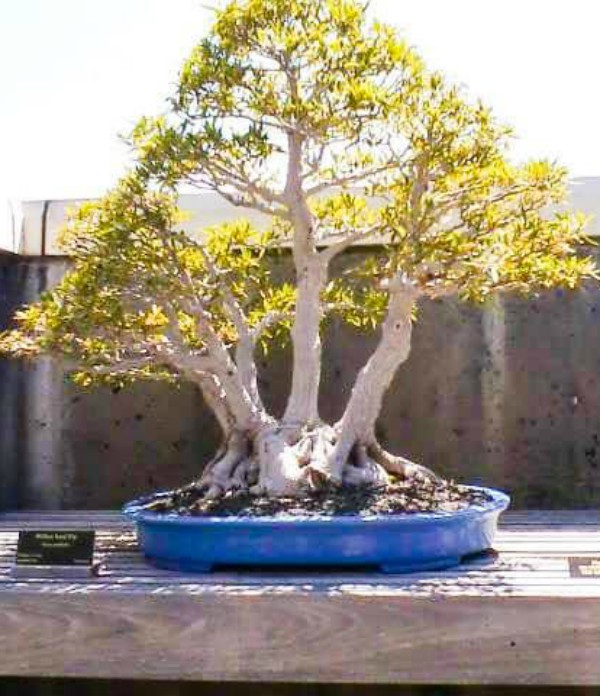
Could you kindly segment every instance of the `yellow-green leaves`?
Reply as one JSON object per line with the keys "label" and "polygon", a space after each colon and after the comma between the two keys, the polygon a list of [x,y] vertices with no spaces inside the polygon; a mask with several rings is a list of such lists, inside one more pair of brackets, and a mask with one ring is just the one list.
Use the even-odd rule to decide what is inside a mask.
{"label": "yellow-green leaves", "polygon": [[353,327],[362,330],[374,330],[380,323],[384,316],[388,300],[387,293],[380,289],[377,283],[363,283],[357,282],[358,275],[349,282],[347,278],[333,280],[327,286],[323,299],[326,316],[337,316]]}
{"label": "yellow-green leaves", "polygon": [[179,350],[202,353],[204,346],[195,312],[200,311],[210,318],[213,333],[228,346],[239,339],[226,303],[232,297],[256,323],[275,306],[289,307],[290,302],[275,301],[278,286],[270,281],[265,254],[273,240],[273,231],[258,232],[243,220],[207,230],[207,244],[201,247],[178,228],[182,218],[173,196],[150,187],[145,176],[132,172],[111,192],[100,201],[85,204],[73,213],[62,240],[73,260],[72,268],[54,290],[43,295],[39,302],[16,314],[17,328],[0,336],[0,350],[25,357],[47,352],[60,355],[79,367],[77,379],[80,384],[100,382],[120,383],[129,376],[168,379],[174,377],[168,357]]}
{"label": "yellow-green leaves", "polygon": [[267,354],[270,344],[274,341],[281,343],[285,342],[289,336],[296,302],[296,288],[292,284],[285,282],[277,285],[267,286],[260,290],[258,298],[248,314],[248,318],[251,329],[254,333],[263,353]]}
{"label": "yellow-green leaves", "polygon": [[362,228],[367,233],[377,221],[377,212],[370,206],[366,197],[357,195],[347,192],[343,192],[339,194],[318,199],[312,199],[310,206],[322,238],[326,239],[331,236],[335,237],[359,233]]}
{"label": "yellow-green leaves", "polygon": [[524,292],[557,286],[576,287],[583,279],[595,276],[592,260],[578,257],[578,251],[588,240],[585,234],[585,219],[577,214],[552,213],[550,207],[564,199],[566,174],[564,170],[547,162],[532,162],[521,168],[501,166],[481,171],[478,176],[471,175],[469,188],[454,196],[455,205],[450,212],[454,217],[451,222],[438,220],[424,236],[429,258],[443,262],[437,280],[447,279],[462,296],[480,300],[495,289],[511,288]]}
{"label": "yellow-green leaves", "polygon": [[[419,85],[423,65],[414,52],[391,28],[377,23],[369,27],[363,3],[341,0],[314,3],[309,0],[249,0],[231,3],[219,12],[211,34],[196,47],[184,65],[168,119],[142,120],[131,137],[143,167],[162,180],[172,183],[178,166],[181,180],[200,181],[220,190],[226,183],[247,194],[242,183],[252,182],[252,190],[245,200],[257,199],[257,188],[273,192],[285,169],[288,137],[293,133],[304,141],[303,153],[307,159],[311,141],[318,150],[325,145],[322,176],[341,152],[351,154],[360,140],[370,140],[375,147],[386,121],[402,117],[405,102]],[[364,166],[374,153],[367,148],[360,150]],[[312,181],[321,181],[320,162],[313,169]]]}
{"label": "yellow-green leaves", "polygon": [[[496,121],[485,106],[471,100],[440,73],[427,71],[419,56],[392,27],[367,21],[366,4],[352,0],[235,0],[217,13],[213,29],[194,49],[180,72],[178,86],[164,115],[139,120],[131,135],[135,166],[101,201],[86,203],[72,213],[62,241],[73,261],[73,268],[53,291],[16,316],[17,329],[0,337],[0,351],[26,356],[53,351],[79,364],[79,383],[146,378],[173,379],[172,355],[182,351],[204,359],[212,341],[233,355],[239,339],[263,344],[288,334],[296,304],[296,288],[273,272],[269,253],[282,246],[329,263],[352,243],[378,242],[379,252],[329,283],[322,295],[322,316],[337,315],[356,327],[372,329],[381,321],[387,302],[384,280],[399,272],[408,275],[426,294],[457,293],[466,299],[481,300],[498,289],[509,288],[524,292],[557,286],[573,288],[597,272],[591,261],[577,254],[585,238],[583,218],[554,210],[565,199],[566,171],[550,162],[540,161],[517,166],[507,159],[510,130]],[[218,192],[228,202],[272,216],[268,231],[260,232],[241,219],[207,230],[202,246],[183,233],[176,194],[182,184]]]}

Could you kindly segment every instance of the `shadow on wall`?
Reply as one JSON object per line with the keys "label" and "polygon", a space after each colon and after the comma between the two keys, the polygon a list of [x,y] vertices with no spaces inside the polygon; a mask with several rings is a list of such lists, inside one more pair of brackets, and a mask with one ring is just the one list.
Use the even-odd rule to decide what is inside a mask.
{"label": "shadow on wall", "polygon": [[[416,329],[411,357],[398,373],[387,397],[379,425],[381,438],[394,451],[402,453],[455,480],[497,486],[512,493],[515,507],[574,508],[598,505],[600,497],[600,290],[588,288],[576,293],[551,292],[530,300],[507,296],[482,309],[447,300],[424,303]],[[103,388],[84,391],[67,382],[54,363],[44,360],[24,366],[16,362],[0,361],[0,508],[113,508],[144,492],[178,485],[196,477],[218,443],[218,428],[194,387],[145,383],[120,391]],[[328,421],[340,416],[358,369],[364,364],[375,343],[375,336],[355,335],[348,327],[333,323],[326,334],[321,413]],[[68,264],[63,258],[0,261],[0,326],[5,326],[16,306],[31,300],[60,277]],[[282,412],[289,384],[289,349],[275,349],[260,363],[260,379],[266,402],[276,413]]]}

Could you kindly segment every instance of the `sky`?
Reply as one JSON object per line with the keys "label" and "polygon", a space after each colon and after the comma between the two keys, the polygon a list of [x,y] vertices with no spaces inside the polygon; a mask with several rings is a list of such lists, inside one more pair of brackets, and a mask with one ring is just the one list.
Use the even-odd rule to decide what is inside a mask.
{"label": "sky", "polygon": [[[0,0],[0,202],[4,199],[29,200],[99,196],[116,181],[126,166],[128,152],[118,135],[129,131],[139,116],[162,111],[181,64],[197,40],[207,32],[213,13],[199,0]],[[600,53],[597,46],[600,32],[600,1],[593,0],[371,0],[371,15],[396,25],[429,64],[465,86],[473,97],[479,97],[516,130],[515,158],[550,157],[569,167],[572,176],[600,176]]]}

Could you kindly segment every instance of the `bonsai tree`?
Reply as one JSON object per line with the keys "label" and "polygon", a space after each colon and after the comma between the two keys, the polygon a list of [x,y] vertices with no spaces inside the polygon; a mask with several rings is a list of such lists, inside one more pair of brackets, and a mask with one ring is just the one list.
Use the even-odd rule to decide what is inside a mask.
{"label": "bonsai tree", "polygon": [[[136,379],[187,380],[197,385],[222,427],[223,446],[195,484],[210,498],[236,488],[283,497],[326,484],[384,485],[393,477],[436,477],[430,470],[385,451],[374,435],[383,397],[397,369],[409,356],[413,323],[419,300],[455,294],[468,301],[483,301],[494,292],[509,290],[530,293],[554,287],[574,288],[596,273],[591,260],[576,253],[585,240],[582,216],[548,210],[565,196],[566,170],[544,160],[514,166],[505,156],[510,134],[482,104],[471,101],[439,73],[428,71],[415,51],[388,26],[367,21],[366,6],[352,0],[249,0],[232,2],[217,14],[211,31],[186,60],[165,115],[140,120],[130,137],[136,160],[127,174],[101,201],[86,203],[72,213],[62,241],[74,264],[56,288],[16,315],[17,327],[1,337],[2,351],[15,356],[55,355],[62,358],[78,384],[125,384]],[[341,419],[332,425],[322,421],[318,410],[324,322],[334,314],[358,328],[379,330],[379,344],[358,374]],[[184,233],[176,195],[182,185],[212,191],[233,205],[263,213],[271,222],[259,231],[242,218],[192,236]],[[292,345],[291,387],[284,414],[277,418],[264,407],[257,379],[256,354],[287,335]],[[331,263],[353,244],[373,242],[372,252],[334,277]],[[282,281],[272,271],[274,253],[292,255],[295,282]]]}

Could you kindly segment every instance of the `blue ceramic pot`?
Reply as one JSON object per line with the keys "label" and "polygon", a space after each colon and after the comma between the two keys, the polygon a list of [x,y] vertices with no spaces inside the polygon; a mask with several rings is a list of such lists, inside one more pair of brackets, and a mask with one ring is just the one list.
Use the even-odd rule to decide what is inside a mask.
{"label": "blue ceramic pot", "polygon": [[131,501],[122,509],[125,515],[136,522],[140,546],[149,561],[159,567],[181,571],[208,572],[216,565],[291,566],[377,566],[385,573],[398,573],[447,568],[459,564],[463,556],[483,551],[491,547],[500,513],[509,505],[509,496],[493,489],[471,487],[491,495],[491,501],[455,512],[420,513],[368,516],[352,515],[300,517],[296,516],[258,517],[206,517],[159,513],[143,510],[140,505],[148,498]]}

